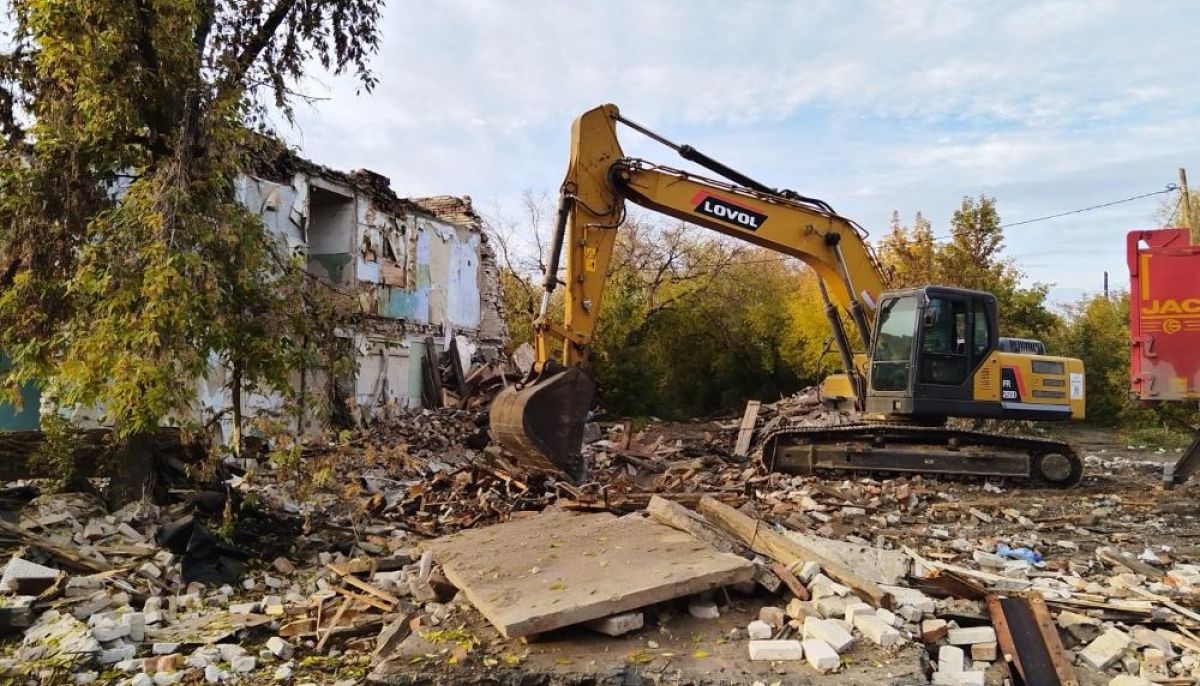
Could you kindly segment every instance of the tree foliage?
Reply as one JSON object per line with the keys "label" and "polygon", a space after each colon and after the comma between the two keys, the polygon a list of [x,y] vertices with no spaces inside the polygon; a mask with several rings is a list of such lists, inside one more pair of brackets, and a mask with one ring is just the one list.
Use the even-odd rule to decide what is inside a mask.
{"label": "tree foliage", "polygon": [[892,271],[891,285],[896,288],[934,284],[970,288],[995,293],[1000,314],[1002,336],[1045,338],[1054,332],[1059,320],[1047,305],[1050,284],[1040,283],[1027,284],[1023,273],[1011,258],[1004,255],[1004,234],[994,198],[982,195],[977,198],[964,197],[960,206],[953,214],[948,241],[936,240],[931,223],[918,212],[912,228],[903,227],[897,214],[893,215],[890,232],[884,236],[879,245],[880,260]]}
{"label": "tree foliage", "polygon": [[40,380],[64,404],[99,404],[124,435],[147,431],[193,402],[194,383],[214,358],[227,362],[243,386],[288,387],[288,373],[319,354],[312,346],[330,322],[314,316],[314,298],[296,259],[273,242],[254,213],[239,203],[236,180],[271,143],[259,135],[273,107],[290,118],[293,88],[313,60],[336,72],[351,71],[368,90],[375,83],[366,62],[377,47],[380,0],[248,0],[240,3],[215,0],[11,0],[11,49],[0,57],[0,131],[5,137],[0,169],[0,348],[11,356],[14,369],[2,379],[9,392],[25,380]]}

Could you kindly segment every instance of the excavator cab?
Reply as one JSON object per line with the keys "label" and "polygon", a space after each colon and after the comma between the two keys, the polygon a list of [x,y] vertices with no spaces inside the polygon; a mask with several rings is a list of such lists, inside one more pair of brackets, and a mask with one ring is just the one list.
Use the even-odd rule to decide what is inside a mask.
{"label": "excavator cab", "polygon": [[881,298],[869,368],[865,408],[868,415],[889,420],[902,419],[919,423],[941,423],[948,417],[1060,420],[1081,418],[1083,410],[1082,366],[1078,360],[1021,352],[1009,352],[998,334],[997,302],[992,293],[941,286],[929,286],[885,293]]}
{"label": "excavator cab", "polygon": [[930,286],[884,294],[879,311],[869,373],[866,409],[868,413],[935,420],[961,415],[974,398],[973,372],[980,367],[997,345],[995,297],[989,293],[956,288]]}

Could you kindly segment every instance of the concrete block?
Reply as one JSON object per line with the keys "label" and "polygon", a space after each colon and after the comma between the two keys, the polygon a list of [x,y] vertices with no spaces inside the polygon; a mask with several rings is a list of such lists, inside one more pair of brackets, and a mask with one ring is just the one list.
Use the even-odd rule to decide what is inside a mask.
{"label": "concrete block", "polygon": [[758,618],[770,626],[774,629],[781,629],[786,622],[786,614],[783,608],[772,606],[766,606],[760,609]]}
{"label": "concrete block", "polygon": [[846,604],[844,608],[844,617],[845,621],[853,624],[856,616],[866,614],[873,614],[873,609],[865,603],[859,602],[852,602]]}
{"label": "concrete block", "polygon": [[804,656],[804,648],[799,640],[753,640],[749,642],[749,658],[754,661],[770,661],[801,660]]}
{"label": "concrete block", "polygon": [[939,649],[938,658],[938,673],[955,674],[963,671],[964,661],[964,651],[960,648],[953,646],[943,646]]}
{"label": "concrete block", "polygon": [[817,575],[821,573],[821,569],[820,564],[812,560],[804,562],[794,574],[805,584],[809,584]]}
{"label": "concrete block", "polygon": [[1129,635],[1115,628],[1110,628],[1079,652],[1079,657],[1082,661],[1095,669],[1102,671],[1119,660],[1131,643],[1131,639]]}
{"label": "concrete block", "polygon": [[952,645],[972,645],[978,643],[983,643],[994,642],[997,640],[994,628],[990,626],[981,626],[977,627],[957,628],[948,630],[948,642]]}
{"label": "concrete block", "polygon": [[619,636],[640,629],[644,626],[644,615],[640,610],[613,615],[584,623],[588,628],[609,636]]}
{"label": "concrete block", "polygon": [[887,647],[897,644],[902,640],[900,633],[877,616],[873,614],[862,614],[854,618],[854,627],[870,640],[880,646]]}
{"label": "concrete block", "polygon": [[816,670],[822,672],[828,672],[836,670],[841,666],[841,661],[837,652],[825,641],[815,638],[811,638],[802,641],[803,650],[808,663]]}
{"label": "concrete block", "polygon": [[807,617],[803,626],[803,635],[804,639],[815,638],[825,641],[839,654],[847,649],[853,642],[853,637],[848,631],[832,620]]}
{"label": "concrete block", "polygon": [[770,639],[773,635],[773,630],[771,626],[765,622],[760,620],[754,620],[748,624],[747,631],[749,638],[753,640],[765,640]]}
{"label": "concrete block", "polygon": [[996,642],[980,643],[971,645],[970,649],[971,659],[975,661],[994,662],[998,657],[998,646]]}
{"label": "concrete block", "polygon": [[807,617],[820,613],[812,601],[803,601],[793,598],[788,604],[785,610],[786,615],[792,619],[802,620]]}
{"label": "concrete block", "polygon": [[811,593],[814,598],[818,598],[829,595],[836,595],[840,597],[848,596],[851,592],[850,588],[834,581],[823,574],[817,574],[808,585]]}
{"label": "concrete block", "polygon": [[986,686],[986,673],[983,671],[973,670],[959,673],[955,682],[956,686]]}
{"label": "concrete block", "polygon": [[875,616],[884,621],[887,625],[895,627],[900,625],[902,621],[897,615],[884,608],[877,608],[874,612]]}
{"label": "concrete block", "polygon": [[917,607],[913,606],[901,606],[896,609],[896,613],[907,622],[916,624],[922,620],[926,613]]}
{"label": "concrete block", "polygon": [[720,613],[715,603],[711,601],[694,600],[689,603],[688,610],[690,615],[699,619],[716,619],[720,617]]}
{"label": "concrete block", "polygon": [[831,595],[815,599],[814,604],[821,616],[827,619],[840,618],[844,617],[847,601],[843,598],[835,595]]}
{"label": "concrete block", "polygon": [[132,644],[123,644],[116,647],[104,649],[100,652],[99,661],[102,664],[112,664],[133,658],[136,652],[136,646]]}
{"label": "concrete block", "polygon": [[932,619],[922,621],[920,626],[922,639],[923,643],[934,643],[946,637],[948,633],[948,625],[946,621],[941,619]]}
{"label": "concrete block", "polygon": [[[275,636],[269,639],[266,643],[266,648],[277,658],[283,660],[290,660],[294,652],[293,646],[283,638]],[[627,613],[637,615],[637,623],[639,629],[642,623],[641,618],[641,613]]]}

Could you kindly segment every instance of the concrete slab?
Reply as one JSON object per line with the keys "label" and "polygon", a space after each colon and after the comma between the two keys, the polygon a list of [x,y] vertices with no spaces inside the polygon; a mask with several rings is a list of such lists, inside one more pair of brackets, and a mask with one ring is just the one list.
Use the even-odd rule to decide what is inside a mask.
{"label": "concrete slab", "polygon": [[545,632],[661,602],[752,579],[753,564],[739,556],[719,552],[690,535],[644,518],[548,511],[539,516],[461,532],[427,543],[448,578],[505,637],[514,638]]}

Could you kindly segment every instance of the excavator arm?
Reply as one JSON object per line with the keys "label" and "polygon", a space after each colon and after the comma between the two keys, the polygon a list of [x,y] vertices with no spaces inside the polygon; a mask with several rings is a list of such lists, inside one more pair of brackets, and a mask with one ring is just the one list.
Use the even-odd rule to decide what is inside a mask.
{"label": "excavator arm", "polygon": [[[567,344],[562,360],[567,367],[585,361],[598,316],[616,236],[624,215],[626,201],[804,261],[816,271],[834,301],[851,315],[864,346],[868,344],[878,298],[885,288],[883,273],[866,240],[865,232],[818,200],[768,188],[685,146],[678,146],[621,117],[615,105],[603,105],[580,116],[573,125],[570,162],[561,193],[559,219],[550,262],[554,267],[565,248],[566,289],[564,321],[561,327],[545,321],[538,329],[537,362],[551,360],[554,342]],[[729,177],[733,181],[720,181],[624,156],[615,131],[618,122],[625,122]],[[555,277],[547,276],[546,293],[558,286]]]}
{"label": "excavator arm", "polygon": [[[600,311],[617,233],[629,202],[804,261],[818,274],[834,339],[859,402],[865,394],[838,308],[849,313],[863,350],[868,350],[879,297],[886,287],[885,278],[862,229],[819,200],[768,187],[687,146],[678,145],[622,117],[615,105],[607,104],[584,113],[573,123],[569,164],[561,190],[555,233],[551,242],[540,315],[535,324],[535,368],[523,387],[508,389],[495,399],[491,412],[492,435],[527,467],[545,471],[562,472],[578,482],[587,474],[581,451],[582,430],[595,388],[579,367],[586,362]],[[624,156],[617,134],[617,124],[626,124],[728,180],[715,180]],[[559,286],[558,272],[565,265],[565,310],[561,325],[547,316],[551,293]]]}

